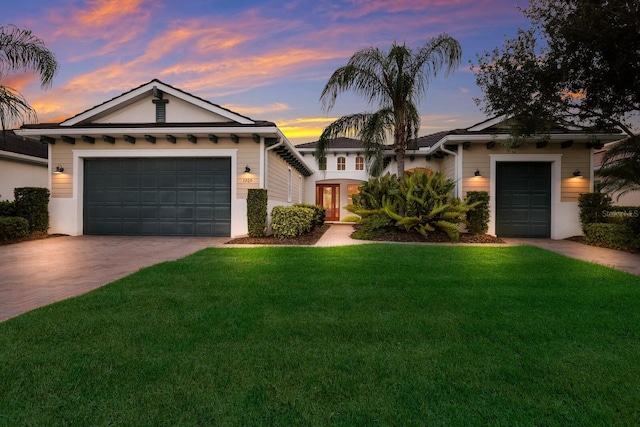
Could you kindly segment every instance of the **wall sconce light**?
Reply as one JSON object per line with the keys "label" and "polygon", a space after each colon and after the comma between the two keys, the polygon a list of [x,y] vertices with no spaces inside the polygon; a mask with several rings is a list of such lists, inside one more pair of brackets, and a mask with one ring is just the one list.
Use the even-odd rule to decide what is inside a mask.
{"label": "wall sconce light", "polygon": [[63,172],[64,172],[64,168],[60,165],[58,164],[53,172],[55,174],[59,174]]}
{"label": "wall sconce light", "polygon": [[250,173],[251,171],[250,167],[247,165],[246,164],[244,172],[246,173]]}
{"label": "wall sconce light", "polygon": [[480,173],[479,169],[476,169],[475,173],[474,171],[474,176],[477,177],[481,177],[481,173]]}
{"label": "wall sconce light", "polygon": [[583,176],[580,171],[581,170],[577,169],[573,172],[573,176],[576,177],[581,177],[579,178],[583,177]]}

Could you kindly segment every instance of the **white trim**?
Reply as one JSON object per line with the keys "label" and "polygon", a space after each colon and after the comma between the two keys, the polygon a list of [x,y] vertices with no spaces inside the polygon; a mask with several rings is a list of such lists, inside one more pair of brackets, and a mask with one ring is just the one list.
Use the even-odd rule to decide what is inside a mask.
{"label": "white trim", "polygon": [[76,202],[76,220],[75,225],[76,231],[75,235],[79,235],[83,234],[83,209],[84,205],[83,201],[84,187],[84,158],[148,158],[171,157],[206,157],[227,158],[231,158],[231,192],[232,196],[231,203],[231,237],[242,233],[233,230],[238,228],[237,222],[242,220],[237,218],[239,208],[238,203],[245,201],[237,198],[237,179],[233,178],[237,175],[237,149],[220,149],[212,148],[210,149],[194,149],[186,150],[172,149],[162,150],[158,149],[146,150],[133,150],[129,149],[107,150],[72,150],[73,156],[73,198]]}
{"label": "white trim", "polygon": [[482,122],[472,126],[466,129],[468,131],[480,131],[488,128],[494,125],[502,122],[508,119],[509,116],[505,115],[501,115],[503,116],[494,117],[493,119],[486,120]]}
{"label": "white trim", "polygon": [[17,153],[12,152],[8,151],[0,150],[0,158],[4,158],[9,159],[16,160],[27,163],[31,163],[39,165],[48,165],[48,159]]}
{"label": "white trim", "polygon": [[163,83],[154,80],[136,89],[121,95],[103,104],[99,105],[76,116],[66,120],[59,125],[64,126],[72,126],[87,120],[109,110],[117,109],[119,105],[125,104],[131,101],[144,96],[156,86],[162,91],[173,96],[192,104],[241,124],[251,124],[256,123],[249,119],[181,91],[179,91]]}
{"label": "white trim", "polygon": [[194,127],[190,126],[184,127],[156,127],[152,128],[144,127],[128,127],[125,125],[121,127],[98,127],[76,128],[56,128],[22,129],[15,132],[21,136],[30,137],[45,135],[49,135],[53,136],[60,135],[121,135],[125,134],[138,136],[146,134],[163,137],[167,134],[172,134],[178,136],[190,134],[196,135],[221,134],[231,134],[231,133],[244,135],[261,134],[280,136],[281,134],[276,126],[254,127],[241,127],[232,125],[223,127],[203,126]]}
{"label": "white trim", "polygon": [[551,232],[550,237],[553,239],[560,239],[565,237],[561,229],[562,221],[560,214],[564,211],[561,206],[561,180],[562,154],[496,154],[490,156],[490,193],[489,208],[491,213],[490,217],[488,234],[495,235],[496,225],[496,162],[547,162],[551,163]]}
{"label": "white trim", "polygon": [[292,189],[293,185],[292,180],[293,178],[292,169],[290,166],[286,169],[288,170],[287,179],[288,184],[287,193],[287,200],[290,204],[292,201]]}

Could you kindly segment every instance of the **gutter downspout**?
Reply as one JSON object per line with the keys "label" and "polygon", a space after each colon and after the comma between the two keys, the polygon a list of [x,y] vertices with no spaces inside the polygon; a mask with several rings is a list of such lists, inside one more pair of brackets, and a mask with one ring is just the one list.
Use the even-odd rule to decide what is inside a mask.
{"label": "gutter downspout", "polygon": [[456,184],[455,192],[458,199],[462,199],[462,188],[459,182],[459,176],[458,153],[446,149],[444,143],[438,148],[444,152],[450,154],[454,156],[454,180]]}

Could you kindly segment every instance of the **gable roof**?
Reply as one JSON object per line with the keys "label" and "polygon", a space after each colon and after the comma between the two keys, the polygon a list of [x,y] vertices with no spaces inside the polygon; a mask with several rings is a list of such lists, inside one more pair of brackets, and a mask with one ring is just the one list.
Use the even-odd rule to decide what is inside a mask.
{"label": "gable roof", "polygon": [[[510,118],[504,116],[488,119],[464,129],[457,129],[439,132],[418,138],[418,148],[425,148],[430,152],[436,151],[442,146],[446,144],[456,144],[462,142],[488,142],[492,140],[503,140],[510,137]],[[618,129],[603,130],[576,126],[558,123],[546,133],[550,142],[560,142],[577,139],[586,142],[593,141],[594,138],[598,140],[611,141],[619,139],[622,131]],[[544,138],[541,136],[537,138],[533,136],[532,140]]]}
{"label": "gable roof", "polygon": [[135,102],[140,99],[147,96],[157,90],[171,95],[223,117],[227,119],[231,122],[235,122],[239,124],[254,124],[255,121],[243,115],[234,112],[211,102],[183,91],[156,79],[150,81],[76,115],[60,123],[60,126],[71,126],[89,123],[96,118]]}
{"label": "gable roof", "polygon": [[4,133],[0,132],[0,151],[8,152],[26,156],[29,156],[41,159],[48,159],[48,149],[47,144],[37,141],[16,135],[13,130],[9,130]]}

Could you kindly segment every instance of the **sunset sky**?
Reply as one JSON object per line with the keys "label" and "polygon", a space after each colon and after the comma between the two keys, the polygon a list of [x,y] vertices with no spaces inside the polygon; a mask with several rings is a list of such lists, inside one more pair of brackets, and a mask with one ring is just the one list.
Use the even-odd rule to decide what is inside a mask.
{"label": "sunset sky", "polygon": [[440,76],[433,81],[420,107],[422,122],[421,135],[443,130],[470,126],[486,118],[472,98],[482,96],[468,65],[478,54],[502,45],[505,36],[514,37],[518,28],[529,24],[517,7],[526,7],[528,0],[285,0],[281,1],[149,0],[18,0],[3,2],[1,24],[11,24],[32,30],[56,56],[60,69],[51,88],[43,92],[35,75],[7,75],[1,83],[22,92],[38,113],[39,122],[59,122],[155,78],[190,93],[255,119],[274,121],[293,143],[315,141],[325,126],[340,115],[375,110],[353,95],[341,96],[332,112],[324,112],[318,99],[323,87],[334,70],[343,65],[354,52],[372,45],[387,50],[394,41],[418,48],[429,38],[444,32],[460,41],[463,51],[462,65],[454,75],[446,79]]}

